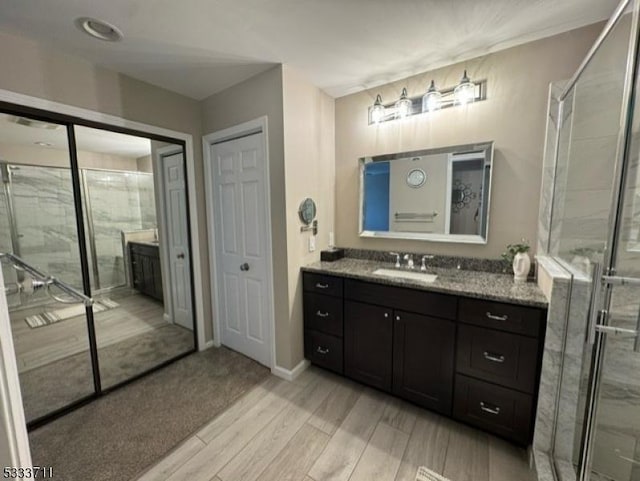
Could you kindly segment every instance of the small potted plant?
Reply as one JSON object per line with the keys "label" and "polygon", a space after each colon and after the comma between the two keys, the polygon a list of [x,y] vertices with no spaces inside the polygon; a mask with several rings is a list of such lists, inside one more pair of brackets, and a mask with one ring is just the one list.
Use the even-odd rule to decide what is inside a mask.
{"label": "small potted plant", "polygon": [[512,265],[514,276],[514,282],[518,283],[522,283],[526,282],[531,266],[531,261],[528,252],[530,248],[527,240],[523,238],[521,243],[513,244],[509,244],[506,251],[502,255],[503,258]]}

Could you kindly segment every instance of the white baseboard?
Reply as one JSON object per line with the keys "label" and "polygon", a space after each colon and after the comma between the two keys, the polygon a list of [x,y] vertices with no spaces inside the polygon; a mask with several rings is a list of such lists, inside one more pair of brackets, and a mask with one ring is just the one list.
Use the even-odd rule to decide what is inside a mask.
{"label": "white baseboard", "polygon": [[169,323],[173,323],[173,321],[168,313],[164,313],[163,316],[163,320]]}
{"label": "white baseboard", "polygon": [[213,347],[220,347],[219,344],[215,345],[217,344],[213,341],[215,340],[209,340],[202,344],[199,350],[199,351],[203,351]]}
{"label": "white baseboard", "polygon": [[296,366],[291,370],[286,369],[277,365],[271,368],[271,373],[274,375],[284,379],[288,381],[292,381],[296,379],[301,373],[309,367],[310,363],[308,360],[304,359]]}

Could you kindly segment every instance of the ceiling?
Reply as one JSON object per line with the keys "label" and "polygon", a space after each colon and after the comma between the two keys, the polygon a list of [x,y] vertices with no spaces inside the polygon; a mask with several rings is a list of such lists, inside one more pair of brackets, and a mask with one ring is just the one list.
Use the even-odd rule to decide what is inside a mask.
{"label": "ceiling", "polygon": [[[407,76],[603,20],[613,12],[618,0],[184,0],[57,0],[53,2],[38,0],[0,1],[0,30],[37,39],[106,67],[199,100],[263,71],[278,63],[288,64],[301,71],[316,85],[331,95],[337,97],[403,78]],[[125,37],[121,43],[110,43],[89,38],[74,26],[74,19],[82,16],[95,17],[112,23],[121,29]]]}
{"label": "ceiling", "polygon": [[[81,151],[115,155],[135,159],[151,154],[151,141],[145,138],[81,126],[75,126],[76,141],[77,149]],[[57,150],[68,150],[67,136],[65,128],[61,125],[54,129],[37,128],[18,124],[15,116],[0,113],[0,144],[19,145],[42,148],[49,148]],[[38,146],[35,142],[42,142],[51,145],[45,146]],[[48,124],[52,126],[57,124]]]}

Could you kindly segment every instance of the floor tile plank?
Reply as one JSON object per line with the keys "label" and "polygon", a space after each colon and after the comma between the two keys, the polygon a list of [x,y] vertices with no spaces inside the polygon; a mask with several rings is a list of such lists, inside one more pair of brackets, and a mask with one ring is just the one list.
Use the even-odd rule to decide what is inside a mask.
{"label": "floor tile plank", "polygon": [[246,445],[217,475],[223,481],[254,481],[267,467],[296,434],[331,391],[336,385],[325,378],[318,377],[318,379],[312,381],[299,393],[286,403],[285,408]]}
{"label": "floor tile plank", "polygon": [[323,402],[308,421],[311,425],[332,436],[353,407],[363,390],[362,386],[347,380],[340,380],[337,386],[332,392]]}
{"label": "floor tile plank", "polygon": [[527,454],[525,450],[494,436],[490,436],[489,451],[489,467],[490,481],[509,481],[513,480],[524,481],[534,481],[535,478],[533,470],[529,468],[528,463]]}
{"label": "floor tile plank", "polygon": [[346,481],[350,476],[372,435],[386,405],[386,400],[384,395],[378,392],[367,389],[361,395],[350,412],[337,430],[321,455],[308,473],[313,479],[321,481]]}
{"label": "floor tile plank", "polygon": [[417,417],[415,425],[410,437],[406,451],[396,477],[396,481],[414,481],[419,466],[424,466],[440,474],[444,472],[445,463],[452,421],[428,411],[421,411]]}
{"label": "floor tile plank", "polygon": [[137,481],[163,481],[177,470],[202,449],[206,445],[203,441],[196,437],[192,436],[158,463],[149,470],[139,477]]}
{"label": "floor tile plank", "polygon": [[381,422],[387,423],[389,425],[406,433],[410,434],[413,429],[419,409],[418,407],[402,400],[397,398],[390,398],[382,415]]}
{"label": "floor tile plank", "polygon": [[222,481],[253,481],[262,473],[308,420],[321,403],[336,385],[325,379],[319,378],[310,382],[300,393],[293,397],[284,410],[282,411],[266,426],[217,474]]}
{"label": "floor tile plank", "polygon": [[255,436],[274,418],[288,406],[288,399],[301,391],[299,386],[289,382],[278,385],[231,425],[207,443],[205,447],[172,475],[167,481],[208,481],[216,474]]}
{"label": "floor tile plank", "polygon": [[349,479],[351,481],[393,481],[396,475],[409,439],[409,435],[405,432],[390,426],[387,423],[379,422],[370,440],[353,473]]}
{"label": "floor tile plank", "polygon": [[330,438],[329,435],[307,423],[296,434],[285,447],[258,478],[258,481],[299,481],[305,477],[305,475],[324,449]]}
{"label": "floor tile plank", "polygon": [[488,435],[483,432],[458,423],[451,423],[449,446],[447,452],[443,475],[448,478],[457,481],[489,481],[489,442]]}
{"label": "floor tile plank", "polygon": [[196,435],[206,443],[208,443],[239,420],[248,410],[266,397],[271,396],[278,396],[282,392],[288,392],[291,386],[283,386],[288,382],[275,376],[270,376],[261,384],[244,395],[229,408],[198,431]]}

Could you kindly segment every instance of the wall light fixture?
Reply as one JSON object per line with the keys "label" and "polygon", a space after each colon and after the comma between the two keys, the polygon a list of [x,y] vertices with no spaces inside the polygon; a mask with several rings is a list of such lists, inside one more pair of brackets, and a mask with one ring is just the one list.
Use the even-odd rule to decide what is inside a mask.
{"label": "wall light fixture", "polygon": [[465,105],[474,102],[486,100],[487,80],[472,81],[465,70],[459,84],[443,89],[437,89],[434,81],[432,79],[425,94],[409,97],[406,88],[402,89],[400,97],[396,102],[383,104],[381,94],[376,95],[375,103],[368,109],[369,113],[368,120],[370,125],[425,113],[429,113],[446,108]]}

